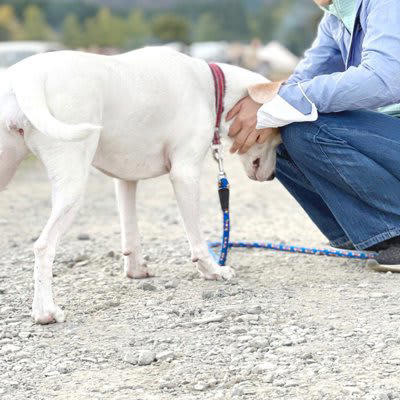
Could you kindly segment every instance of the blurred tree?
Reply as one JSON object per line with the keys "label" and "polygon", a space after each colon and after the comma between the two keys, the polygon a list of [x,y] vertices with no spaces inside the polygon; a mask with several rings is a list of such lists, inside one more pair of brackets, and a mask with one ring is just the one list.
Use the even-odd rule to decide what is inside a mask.
{"label": "blurred tree", "polygon": [[70,14],[65,17],[62,32],[63,32],[62,39],[63,43],[69,47],[76,48],[84,46],[85,40],[82,29],[82,28],[75,14]]}
{"label": "blurred tree", "polygon": [[0,41],[6,41],[10,40],[17,39],[21,36],[21,27],[15,16],[13,7],[9,5],[2,5],[0,8]]}
{"label": "blurred tree", "polygon": [[278,27],[281,22],[282,17],[277,9],[272,7],[269,5],[261,8],[257,13],[250,16],[248,20],[249,26],[250,31],[252,36],[260,39],[264,42],[267,42],[275,38]]}
{"label": "blurred tree", "polygon": [[122,47],[125,39],[126,25],[125,21],[119,17],[113,16],[108,8],[101,8],[95,17],[85,20],[85,28],[84,32],[86,39],[86,45],[94,45],[102,47]]}
{"label": "blurred tree", "polygon": [[219,20],[223,34],[225,40],[246,40],[250,38],[250,32],[247,17],[247,11],[242,0],[220,0],[214,3],[215,12],[214,13],[215,17]]}
{"label": "blurred tree", "polygon": [[43,10],[45,13],[50,24],[58,30],[62,27],[65,21],[66,16],[71,14],[75,15],[80,23],[82,24],[85,19],[92,17],[96,15],[100,7],[88,1],[76,0],[47,0],[43,6]]}
{"label": "blurred tree", "polygon": [[215,41],[220,40],[223,36],[220,24],[217,18],[213,14],[207,13],[203,13],[199,17],[195,26],[194,33],[194,41]]}
{"label": "blurred tree", "polygon": [[172,42],[177,41],[186,43],[190,43],[190,25],[187,19],[181,16],[170,14],[166,14],[164,15],[160,15],[154,18],[152,22],[152,32],[155,37],[159,39],[163,42]]}
{"label": "blurred tree", "polygon": [[51,28],[47,23],[46,19],[43,13],[40,8],[35,5],[30,5],[24,10],[23,19],[22,32],[23,39],[28,40],[47,40],[51,39],[54,35]]}
{"label": "blurred tree", "polygon": [[125,39],[124,47],[132,49],[133,48],[137,48],[142,46],[145,44],[151,33],[150,31],[150,27],[144,16],[143,12],[140,10],[133,10],[129,15],[126,22]]}

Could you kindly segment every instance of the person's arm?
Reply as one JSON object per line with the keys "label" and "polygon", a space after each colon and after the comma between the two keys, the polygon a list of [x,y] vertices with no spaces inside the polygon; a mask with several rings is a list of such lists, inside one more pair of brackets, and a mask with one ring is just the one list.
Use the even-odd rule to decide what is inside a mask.
{"label": "person's arm", "polygon": [[346,68],[339,48],[332,34],[331,23],[336,24],[336,17],[326,13],[319,25],[317,36],[311,48],[305,52],[304,58],[300,62],[293,73],[279,91],[279,95],[295,108],[305,114],[311,113],[311,103],[305,99],[302,93],[292,89],[300,82],[307,81],[312,79],[317,76],[331,74],[337,72],[343,72]]}
{"label": "person's arm", "polygon": [[[312,46],[305,54],[304,59],[299,63],[291,77],[287,81],[285,86],[280,89],[280,93],[285,91],[285,88],[302,81],[310,80],[316,76],[340,71],[344,71],[345,67],[340,51],[335,41],[330,32],[334,16],[326,14],[320,23],[317,37]],[[272,130],[256,129],[257,123],[257,112],[265,101],[254,101],[251,97],[247,97],[239,102],[228,114],[227,121],[237,117],[231,126],[229,136],[234,137],[235,139],[231,149],[232,153],[236,151],[245,152],[257,141],[263,143]],[[301,96],[297,96],[293,93],[290,100],[295,108],[294,112],[300,109],[305,115],[311,112],[311,104]]]}
{"label": "person's arm", "polygon": [[279,94],[284,100],[298,109],[299,99],[302,105],[309,103],[305,96],[315,105],[319,113],[326,113],[362,109],[375,109],[383,106],[400,102],[400,0],[369,0],[367,7],[368,16],[366,30],[363,44],[361,65],[352,67],[343,72],[319,75],[295,85],[291,84],[282,86]]}

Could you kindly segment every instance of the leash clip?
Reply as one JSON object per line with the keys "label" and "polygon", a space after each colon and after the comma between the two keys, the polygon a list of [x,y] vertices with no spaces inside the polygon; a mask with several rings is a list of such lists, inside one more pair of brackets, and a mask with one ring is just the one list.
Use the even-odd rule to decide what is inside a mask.
{"label": "leash clip", "polygon": [[219,176],[221,177],[225,177],[226,175],[224,168],[223,157],[223,145],[220,143],[214,144],[214,142],[211,146],[213,158],[218,164],[219,172]]}

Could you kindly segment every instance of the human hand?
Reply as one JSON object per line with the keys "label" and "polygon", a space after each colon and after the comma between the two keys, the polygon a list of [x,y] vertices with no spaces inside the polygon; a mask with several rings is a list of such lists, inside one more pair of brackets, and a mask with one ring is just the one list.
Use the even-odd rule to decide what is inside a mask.
{"label": "human hand", "polygon": [[229,121],[235,118],[229,130],[229,137],[233,138],[234,142],[230,150],[231,154],[239,150],[239,154],[246,153],[256,142],[261,144],[265,142],[270,134],[275,130],[272,128],[260,129],[256,129],[257,121],[257,113],[262,105],[248,96],[239,101],[229,112],[226,117],[226,121]]}

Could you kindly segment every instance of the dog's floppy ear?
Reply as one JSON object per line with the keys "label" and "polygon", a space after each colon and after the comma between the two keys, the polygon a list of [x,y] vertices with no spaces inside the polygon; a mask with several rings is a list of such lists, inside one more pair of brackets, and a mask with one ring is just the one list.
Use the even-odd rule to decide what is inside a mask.
{"label": "dog's floppy ear", "polygon": [[249,96],[256,102],[262,104],[269,102],[271,99],[277,95],[282,84],[282,80],[278,82],[273,82],[257,84],[249,87],[248,90]]}

